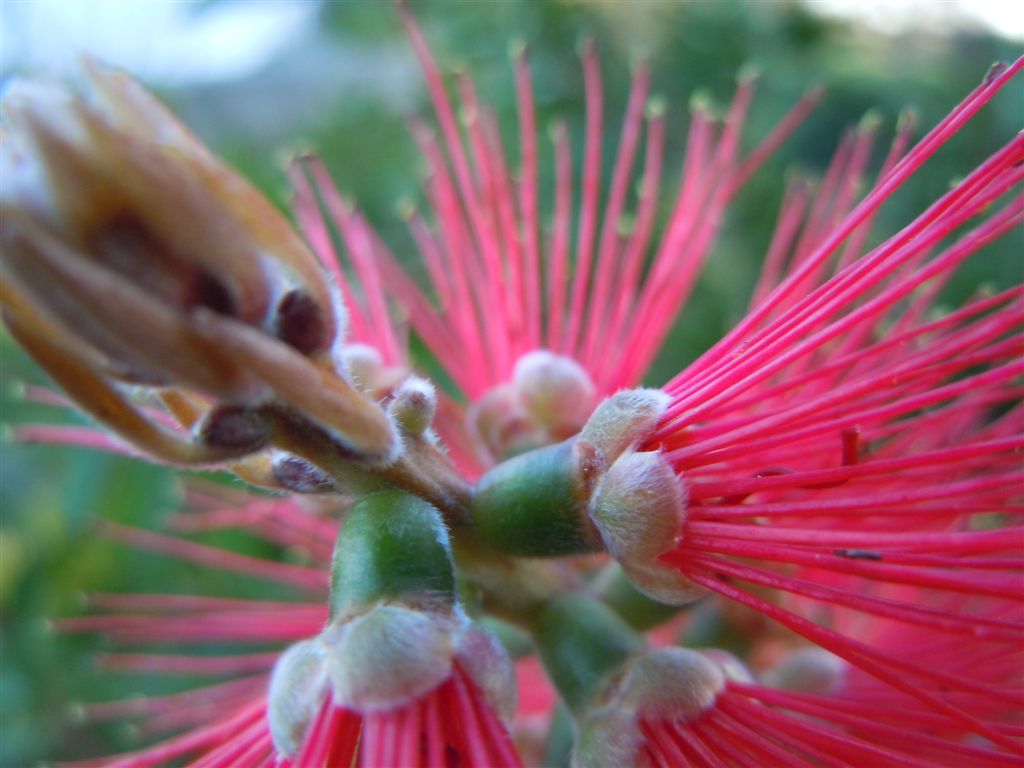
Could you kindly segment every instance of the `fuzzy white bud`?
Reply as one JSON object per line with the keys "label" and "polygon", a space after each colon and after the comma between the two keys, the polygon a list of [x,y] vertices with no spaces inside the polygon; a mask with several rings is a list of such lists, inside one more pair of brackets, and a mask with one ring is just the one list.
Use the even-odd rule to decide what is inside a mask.
{"label": "fuzzy white bud", "polygon": [[411,436],[420,436],[430,427],[436,411],[437,397],[434,385],[425,378],[411,376],[404,380],[396,389],[388,406],[390,413],[402,431]]}
{"label": "fuzzy white bud", "polygon": [[685,722],[694,720],[712,706],[725,685],[726,675],[718,664],[699,652],[673,647],[650,652],[636,659],[608,693],[602,705],[582,717],[572,759],[573,768],[586,768],[611,765],[643,766],[641,748],[644,738],[639,725],[641,721],[672,720]]}
{"label": "fuzzy white bud", "polygon": [[486,701],[506,726],[510,727],[516,712],[517,702],[517,690],[514,666],[507,652],[495,636],[478,626],[469,624],[458,640],[457,660],[483,694]]}
{"label": "fuzzy white bud", "polygon": [[516,364],[513,376],[513,385],[519,400],[535,421],[557,438],[567,437],[579,431],[592,410],[595,388],[587,372],[573,359],[544,350],[536,350],[521,357]]}
{"label": "fuzzy white bud", "polygon": [[599,531],[606,549],[622,567],[626,576],[639,591],[654,600],[673,605],[686,605],[704,594],[704,589],[690,581],[676,569],[660,561],[658,557],[673,546],[682,529],[688,495],[685,487],[672,468],[659,452],[628,452],[619,457],[599,481],[589,508],[589,516]]}
{"label": "fuzzy white bud", "polygon": [[581,431],[580,438],[596,445],[604,454],[611,462],[630,447],[638,444],[648,437],[668,407],[670,398],[664,391],[653,389],[634,389],[621,391],[599,404]]}
{"label": "fuzzy white bud", "polygon": [[297,752],[303,741],[310,723],[325,699],[327,688],[326,659],[325,648],[317,637],[296,644],[287,649],[277,662],[272,673],[268,694],[267,713],[268,724],[275,747],[281,754],[290,757]]}
{"label": "fuzzy white bud", "polygon": [[455,651],[454,639],[460,621],[452,617],[428,613],[395,605],[378,605],[365,614],[329,628],[321,636],[328,649],[327,669],[336,701],[341,705],[361,712],[389,710],[407,704],[441,684],[451,673],[451,666]]}

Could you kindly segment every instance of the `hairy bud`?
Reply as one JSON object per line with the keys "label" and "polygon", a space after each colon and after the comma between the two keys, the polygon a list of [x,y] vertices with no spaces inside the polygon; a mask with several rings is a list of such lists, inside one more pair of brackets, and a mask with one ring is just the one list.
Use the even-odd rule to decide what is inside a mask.
{"label": "hairy bud", "polygon": [[327,648],[318,637],[294,644],[283,653],[274,667],[268,691],[267,720],[276,749],[282,754],[290,757],[298,751],[310,723],[313,719],[327,689]]}
{"label": "hairy bud", "polygon": [[435,387],[430,381],[419,377],[409,377],[398,386],[388,407],[390,413],[403,432],[411,436],[421,436],[431,425],[436,410],[437,398]]}
{"label": "hairy bud", "polygon": [[638,765],[644,737],[640,727],[640,721],[664,719],[692,721],[712,706],[725,685],[726,677],[720,666],[701,653],[683,648],[667,648],[650,652],[634,660],[605,693],[603,701],[582,717],[572,759],[573,768],[610,765]]}
{"label": "hairy bud", "polygon": [[590,516],[600,533],[605,547],[621,566],[626,576],[637,589],[651,599],[673,605],[688,604],[704,593],[703,589],[689,581],[675,569],[659,561],[658,557],[672,546],[680,533],[685,516],[686,492],[675,472],[659,452],[627,452],[619,457],[598,483],[589,511]]}
{"label": "hairy bud", "polygon": [[580,438],[595,444],[611,462],[630,447],[639,443],[650,434],[668,406],[670,399],[664,391],[653,389],[634,389],[621,391],[599,404],[581,431]]}
{"label": "hairy bud", "polygon": [[587,373],[575,360],[543,350],[537,350],[521,357],[516,364],[513,376],[513,387],[520,402],[535,421],[549,432],[554,439],[564,439],[579,431],[592,410],[595,387]]}

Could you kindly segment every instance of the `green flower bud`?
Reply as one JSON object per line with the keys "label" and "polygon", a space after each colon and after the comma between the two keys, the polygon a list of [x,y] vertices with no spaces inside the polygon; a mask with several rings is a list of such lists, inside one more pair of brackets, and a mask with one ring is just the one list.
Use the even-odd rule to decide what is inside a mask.
{"label": "green flower bud", "polygon": [[419,377],[409,377],[397,387],[388,406],[389,412],[402,431],[411,436],[421,436],[431,425],[436,410],[437,398],[435,387],[430,381]]}

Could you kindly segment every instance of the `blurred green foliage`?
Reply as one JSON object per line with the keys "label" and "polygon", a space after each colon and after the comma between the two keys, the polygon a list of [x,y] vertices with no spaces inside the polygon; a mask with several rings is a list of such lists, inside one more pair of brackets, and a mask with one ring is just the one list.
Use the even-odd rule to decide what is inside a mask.
{"label": "blurred green foliage", "polygon": [[[667,216],[681,159],[690,99],[700,90],[721,106],[731,97],[738,69],[751,64],[763,73],[744,138],[748,147],[771,127],[810,85],[826,83],[829,95],[811,119],[739,196],[692,300],[648,379],[663,383],[741,314],[775,219],[788,169],[797,166],[820,175],[842,131],[873,108],[890,128],[903,107],[915,107],[922,130],[931,126],[982,78],[992,62],[1020,55],[1016,45],[975,32],[891,36],[816,17],[798,2],[553,2],[501,0],[478,2],[411,2],[444,69],[466,69],[499,117],[512,159],[517,157],[514,93],[507,50],[510,40],[528,41],[541,127],[562,116],[568,120],[577,158],[582,150],[583,97],[576,45],[585,34],[599,44],[606,90],[605,175],[609,175],[632,63],[642,56],[652,60],[654,90],[669,105],[669,141],[661,217]],[[126,549],[95,534],[97,517],[158,528],[178,503],[174,472],[135,461],[66,448],[27,446],[5,441],[0,448],[0,609],[4,626],[0,635],[0,766],[17,766],[128,749],[137,743],[130,727],[78,723],[72,702],[102,700],[180,688],[187,683],[97,672],[88,657],[104,643],[98,638],[55,634],[49,619],[81,613],[86,593],[166,591],[241,596],[269,593],[267,586]],[[275,104],[287,82],[261,92],[259,82],[223,86],[256,90],[263,119],[274,114],[293,132],[295,146],[316,148],[346,193],[356,199],[401,257],[413,249],[394,209],[400,199],[422,200],[417,187],[422,171],[405,123],[409,115],[429,116],[429,109],[393,9],[385,2],[321,2],[317,28],[281,57],[301,57],[313,38],[339,49],[398,51],[396,62],[414,84],[415,102],[404,104],[374,96],[375,69],[354,73],[371,87],[338,98],[299,126]],[[1024,96],[1018,82],[884,209],[874,232],[887,234],[908,221],[941,190],[1020,129]],[[281,143],[249,134],[245,121],[201,133],[236,166],[285,206],[289,194],[280,168]],[[19,384],[42,378],[5,335],[0,338],[0,408],[6,425],[65,418],[53,409],[26,404],[18,395]],[[968,267],[948,292],[950,302],[960,300],[984,279],[1003,286],[1024,277],[1024,236],[1018,231]],[[222,535],[214,539],[248,552],[279,555],[250,537]],[[542,142],[542,210],[550,210],[550,147]],[[195,92],[184,90],[163,94],[188,116],[198,103]],[[876,151],[875,168],[886,146],[883,140]]]}

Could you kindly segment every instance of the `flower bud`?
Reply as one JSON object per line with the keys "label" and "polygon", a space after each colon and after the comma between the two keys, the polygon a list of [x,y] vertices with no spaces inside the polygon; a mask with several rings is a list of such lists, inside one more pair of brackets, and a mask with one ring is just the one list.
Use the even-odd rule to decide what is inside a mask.
{"label": "flower bud", "polygon": [[459,635],[456,655],[458,660],[480,690],[488,703],[506,726],[510,726],[516,713],[517,697],[516,679],[514,666],[508,653],[503,645],[495,635],[476,624],[471,624]]}
{"label": "flower bud", "polygon": [[451,673],[451,666],[455,651],[455,636],[461,620],[452,616],[416,610],[397,605],[378,605],[365,614],[332,624],[321,637],[328,650],[326,668],[336,700],[340,705],[361,712],[391,709],[418,698],[443,682]]}
{"label": "flower bud", "polygon": [[398,384],[403,377],[407,375],[407,371],[400,367],[387,365],[377,349],[369,345],[356,343],[343,346],[340,350],[336,364],[346,377],[356,388],[371,395],[378,396],[385,394]]}
{"label": "flower bud", "polygon": [[244,406],[222,405],[210,409],[196,425],[195,432],[200,442],[206,445],[222,448],[235,448],[249,452],[254,452],[266,446],[269,440],[269,429],[264,419],[257,409]]}
{"label": "flower bud", "polygon": [[580,438],[596,445],[611,463],[630,446],[639,443],[650,434],[667,408],[670,400],[669,396],[661,390],[651,389],[632,389],[619,392],[599,404],[581,431]]}
{"label": "flower bud", "polygon": [[672,546],[680,533],[685,516],[686,490],[672,468],[659,452],[627,452],[620,456],[598,482],[589,511],[590,518],[599,531],[605,547],[621,566],[626,576],[640,592],[654,600],[673,605],[687,604],[703,594],[703,589],[690,582],[677,570],[661,562],[658,557]]}
{"label": "flower bud", "polygon": [[564,439],[578,432],[591,412],[595,388],[587,372],[575,360],[543,350],[537,350],[521,357],[516,364],[513,376],[513,385],[519,400],[535,421],[547,430],[554,439]]}
{"label": "flower bud", "polygon": [[719,665],[699,652],[673,647],[649,652],[631,662],[622,676],[612,683],[601,702],[581,718],[577,742],[573,752],[572,765],[576,768],[611,765],[640,765],[644,738],[640,726],[641,721],[667,719],[678,721],[693,721],[712,706],[725,685],[726,677]]}
{"label": "flower bud", "polygon": [[658,452],[629,452],[620,456],[598,482],[589,513],[600,532],[607,551],[621,563],[650,563],[670,547],[680,532],[685,512],[685,491],[671,467]]}
{"label": "flower bud", "polygon": [[86,73],[93,91],[91,101],[30,83],[12,86],[5,95],[0,228],[3,316],[12,333],[85,410],[148,452],[177,463],[213,463],[260,444],[259,424],[247,433],[235,413],[212,416],[197,448],[155,434],[116,392],[116,381],[192,390],[221,404],[255,407],[271,403],[285,406],[284,422],[297,423],[296,413],[323,428],[355,460],[383,465],[394,461],[401,445],[390,421],[374,401],[357,392],[334,370],[329,355],[344,324],[344,311],[323,268],[281,214],[251,186],[213,156],[145,90],[125,76],[91,64]]}
{"label": "flower bud", "polygon": [[492,389],[481,398],[470,405],[466,415],[467,430],[474,439],[482,459],[486,464],[491,464],[542,446],[549,442],[543,429],[533,421],[521,402],[512,386],[504,385]]}
{"label": "flower bud", "polygon": [[515,674],[510,657],[498,641],[486,631],[470,622],[461,611],[439,613],[392,604],[379,604],[364,613],[331,622],[316,638],[298,643],[287,650],[275,666],[268,695],[268,720],[276,748],[286,756],[293,756],[307,734],[310,723],[326,697],[330,695],[333,705],[362,715],[396,710],[423,698],[450,679],[457,662],[492,709],[507,724],[516,710]]}
{"label": "flower bud", "polygon": [[326,647],[318,637],[297,643],[286,650],[278,660],[272,673],[268,693],[267,718],[269,727],[276,749],[285,756],[291,756],[298,751],[310,723],[315,716],[328,686],[326,658]]}
{"label": "flower bud", "polygon": [[430,381],[419,377],[409,377],[398,386],[388,407],[390,413],[404,433],[411,436],[421,436],[431,425],[436,410],[437,398],[435,387]]}
{"label": "flower bud", "polygon": [[[336,335],[336,317],[329,284],[319,264],[281,214],[250,185],[213,156],[148,92],[125,75],[89,62],[85,71],[91,90],[89,101],[43,86],[22,82],[8,89],[3,106],[5,126],[4,174],[13,176],[3,195],[6,229],[30,240],[50,236],[96,273],[116,275],[151,300],[182,312],[201,306],[276,335],[305,354],[327,350]],[[84,307],[69,305],[43,283],[32,279],[12,256],[15,272],[34,297],[72,330],[110,355],[118,345],[102,330],[103,316],[123,311],[113,300]],[[126,370],[144,370],[133,349],[121,347],[116,356]]]}
{"label": "flower bud", "polygon": [[747,684],[755,684],[755,678],[745,663],[731,652],[716,648],[702,648],[697,650],[720,667],[727,680]]}
{"label": "flower bud", "polygon": [[318,467],[299,457],[288,454],[279,454],[272,460],[272,473],[274,478],[281,487],[299,494],[339,493],[341,490],[336,482]]}

